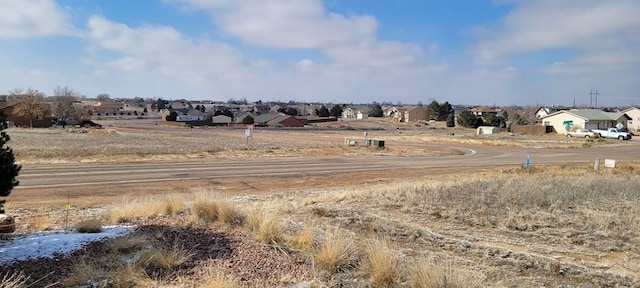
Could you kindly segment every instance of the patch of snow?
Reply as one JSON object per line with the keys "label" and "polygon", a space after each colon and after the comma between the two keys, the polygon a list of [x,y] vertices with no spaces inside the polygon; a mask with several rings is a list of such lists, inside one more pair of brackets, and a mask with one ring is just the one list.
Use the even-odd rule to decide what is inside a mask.
{"label": "patch of snow", "polygon": [[19,236],[7,241],[0,241],[0,265],[15,261],[25,260],[31,258],[52,257],[55,253],[67,254],[79,249],[87,243],[120,236],[125,235],[133,231],[134,226],[105,226],[103,232],[97,233],[80,233],[73,231],[68,232],[60,231],[52,231],[31,233]]}

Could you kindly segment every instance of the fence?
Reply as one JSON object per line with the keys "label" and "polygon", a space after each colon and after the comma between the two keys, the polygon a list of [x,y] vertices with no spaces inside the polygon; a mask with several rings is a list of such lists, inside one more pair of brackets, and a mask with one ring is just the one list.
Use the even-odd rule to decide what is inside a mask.
{"label": "fence", "polygon": [[553,126],[531,125],[512,125],[511,128],[511,132],[518,134],[531,135],[543,135],[549,133],[553,133],[555,132]]}

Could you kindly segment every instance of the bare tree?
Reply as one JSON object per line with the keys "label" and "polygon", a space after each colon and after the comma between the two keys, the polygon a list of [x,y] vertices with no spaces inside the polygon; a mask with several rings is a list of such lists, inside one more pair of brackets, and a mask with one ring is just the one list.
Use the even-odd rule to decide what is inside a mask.
{"label": "bare tree", "polygon": [[65,121],[77,115],[76,109],[72,104],[78,100],[78,93],[66,86],[62,87],[59,86],[54,89],[54,99],[52,109],[53,114],[60,120]]}
{"label": "bare tree", "polygon": [[44,102],[44,94],[36,90],[30,88],[25,91],[17,88],[8,92],[10,95],[16,97],[16,106],[18,114],[29,118],[30,127],[33,128],[33,120],[36,114],[43,113],[45,109]]}
{"label": "bare tree", "polygon": [[110,95],[108,94],[100,94],[96,96],[96,97],[99,102],[104,102],[112,100],[110,99]]}
{"label": "bare tree", "polygon": [[532,105],[526,105],[523,110],[520,111],[520,118],[526,122],[526,123],[531,125],[536,124],[537,120],[536,113],[539,107]]}

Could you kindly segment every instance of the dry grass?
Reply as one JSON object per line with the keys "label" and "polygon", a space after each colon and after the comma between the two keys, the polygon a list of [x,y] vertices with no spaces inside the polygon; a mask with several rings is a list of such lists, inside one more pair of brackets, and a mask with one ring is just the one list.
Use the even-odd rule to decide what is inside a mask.
{"label": "dry grass", "polygon": [[85,220],[75,224],[75,230],[80,233],[99,233],[103,231],[102,222],[101,220],[97,219],[93,219],[89,220]]}
{"label": "dry grass", "polygon": [[310,226],[306,226],[299,231],[294,238],[291,244],[293,248],[307,252],[315,252],[319,247],[319,242],[314,228]]}
{"label": "dry grass", "polygon": [[191,210],[193,214],[199,219],[207,223],[215,222],[219,222],[224,225],[231,226],[241,226],[245,223],[246,216],[236,205],[226,200],[213,200],[201,197],[196,197],[196,199],[192,205]]}
{"label": "dry grass", "polygon": [[27,231],[41,231],[54,230],[55,226],[50,216],[45,214],[39,213],[32,213],[28,215],[22,216],[18,219],[18,223],[23,226],[24,226]]}
{"label": "dry grass", "polygon": [[246,216],[232,203],[228,201],[223,200],[218,202],[217,208],[218,210],[218,218],[219,222],[229,226],[239,226],[243,225]]}
{"label": "dry grass", "polygon": [[27,286],[28,278],[21,272],[13,272],[15,273],[5,274],[3,273],[1,277],[0,278],[0,287],[5,288],[25,288],[30,286],[28,284]]}
{"label": "dry grass", "polygon": [[235,278],[231,276],[226,275],[219,270],[209,266],[207,273],[206,280],[202,283],[200,283],[195,287],[206,288],[214,287],[219,288],[232,288],[239,287]]}
{"label": "dry grass", "polygon": [[108,219],[113,223],[128,223],[135,219],[152,216],[165,215],[174,215],[185,210],[186,206],[184,202],[184,197],[185,196],[173,193],[170,194],[145,197],[146,198],[131,199],[124,197],[119,205],[114,205],[109,214]]}
{"label": "dry grass", "polygon": [[147,273],[143,267],[133,264],[130,264],[121,266],[117,270],[113,271],[109,274],[108,281],[112,287],[156,287],[156,281],[151,277]]}
{"label": "dry grass", "polygon": [[318,250],[314,254],[314,261],[317,266],[330,272],[335,273],[350,270],[356,267],[358,260],[358,254],[353,237],[342,231],[337,230],[335,231],[331,231],[326,233],[322,242]]}
{"label": "dry grass", "polygon": [[185,248],[177,244],[169,247],[156,247],[149,241],[138,236],[124,236],[110,240],[109,252],[98,259],[89,259],[85,257],[78,259],[72,271],[61,283],[66,287],[84,287],[89,283],[95,283],[95,287],[159,287],[158,281],[162,280],[161,275],[167,275],[175,271],[190,260],[192,256]]}
{"label": "dry grass", "polygon": [[118,237],[110,239],[110,246],[113,252],[117,254],[124,255],[131,254],[142,250],[149,245],[148,241],[142,237],[138,236],[127,235],[127,236]]}
{"label": "dry grass", "polygon": [[189,252],[182,246],[176,243],[170,247],[155,247],[150,250],[146,251],[142,258],[149,266],[153,267],[157,267],[162,269],[166,271],[172,271],[178,268],[188,262],[194,255]]}
{"label": "dry grass", "polygon": [[199,199],[194,202],[191,209],[193,214],[199,219],[203,221],[208,223],[217,221],[219,215],[218,202],[213,200],[205,199]]}
{"label": "dry grass", "polygon": [[261,243],[268,244],[275,244],[275,245],[284,243],[284,231],[278,219],[270,218],[263,218],[263,219],[258,229],[254,234],[256,240]]}
{"label": "dry grass", "polygon": [[387,241],[376,241],[372,240],[367,243],[366,248],[366,258],[370,268],[370,286],[376,288],[384,288],[399,287],[403,282],[404,266],[397,252],[391,249],[391,244]]}
{"label": "dry grass", "polygon": [[455,267],[449,263],[444,263],[438,266],[433,264],[433,260],[426,258],[422,258],[413,263],[409,270],[410,277],[409,275],[408,287],[417,288],[440,288],[444,287],[451,288],[478,288],[483,287],[483,278],[476,272]]}

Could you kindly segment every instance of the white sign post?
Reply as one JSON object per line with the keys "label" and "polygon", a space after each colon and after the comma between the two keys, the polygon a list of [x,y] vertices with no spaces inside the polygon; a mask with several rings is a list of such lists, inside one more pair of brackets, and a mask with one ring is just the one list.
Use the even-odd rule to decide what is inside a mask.
{"label": "white sign post", "polygon": [[[250,145],[250,141],[252,144],[253,140],[252,138],[253,130],[253,126],[248,126],[245,130],[245,134],[247,141],[247,145]],[[251,142],[250,140],[251,138]]]}

